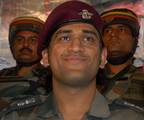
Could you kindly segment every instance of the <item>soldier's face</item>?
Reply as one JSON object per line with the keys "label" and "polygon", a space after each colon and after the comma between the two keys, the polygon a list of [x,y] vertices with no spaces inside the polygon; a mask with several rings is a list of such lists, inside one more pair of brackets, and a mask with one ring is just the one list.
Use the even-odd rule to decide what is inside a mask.
{"label": "soldier's face", "polygon": [[38,53],[37,55],[38,41],[38,34],[35,33],[30,31],[20,31],[22,32],[18,32],[14,39],[14,41],[12,47],[13,55],[15,59],[21,62],[27,63],[37,60],[39,57]]}
{"label": "soldier's face", "polygon": [[95,80],[95,76],[99,67],[101,56],[100,40],[97,32],[95,28],[89,24],[81,23],[74,23],[72,24],[64,25],[55,32],[51,40],[51,41],[48,52],[49,57],[49,61],[53,74],[53,80],[70,86],[82,86],[87,85],[92,82],[91,81]]}
{"label": "soldier's face", "polygon": [[111,57],[117,57],[122,56],[129,53],[132,49],[134,43],[133,42],[134,40],[132,39],[134,39],[131,32],[130,28],[128,26],[121,24],[116,24],[112,25],[109,25],[104,31],[103,36],[104,44],[106,47],[108,51],[108,56]]}

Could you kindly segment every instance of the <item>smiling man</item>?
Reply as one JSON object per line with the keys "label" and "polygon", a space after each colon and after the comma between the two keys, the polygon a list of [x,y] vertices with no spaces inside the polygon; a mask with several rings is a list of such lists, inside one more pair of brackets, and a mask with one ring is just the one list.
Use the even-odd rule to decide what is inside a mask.
{"label": "smiling man", "polygon": [[2,119],[5,120],[20,120],[24,119],[31,120],[103,120],[124,120],[122,119],[131,120],[143,120],[144,116],[137,112],[129,109],[128,107],[114,103],[112,103],[112,107],[109,107],[107,102],[105,98],[99,93],[96,87],[96,75],[99,67],[105,62],[106,58],[106,50],[103,46],[101,32],[103,25],[102,21],[99,15],[93,7],[88,4],[78,1],[75,0],[71,1],[65,2],[54,9],[47,19],[45,25],[41,39],[40,44],[43,44],[48,50],[48,58],[51,69],[53,74],[52,78],[53,84],[53,88],[52,93],[50,93],[41,105],[36,105],[32,111],[32,106],[22,110],[23,111],[15,110],[11,114],[3,115]]}
{"label": "smiling man", "polygon": [[[64,84],[74,85],[79,86],[79,85],[84,86],[88,85],[90,82],[89,80],[92,74],[95,74],[91,71],[97,71],[99,62],[100,61],[96,59],[100,59],[100,54],[99,54],[101,51],[98,46],[100,46],[99,43],[99,38],[98,33],[91,25],[82,23],[76,23],[78,24],[73,24],[64,26],[57,30],[53,36],[52,38],[52,42],[50,45],[50,49],[51,47],[54,52],[50,58],[53,63],[52,69],[54,74],[57,74],[57,78],[62,77],[61,79]],[[94,59],[97,63],[93,62]],[[53,49],[51,46],[54,46]],[[97,51],[97,53],[94,52]]]}

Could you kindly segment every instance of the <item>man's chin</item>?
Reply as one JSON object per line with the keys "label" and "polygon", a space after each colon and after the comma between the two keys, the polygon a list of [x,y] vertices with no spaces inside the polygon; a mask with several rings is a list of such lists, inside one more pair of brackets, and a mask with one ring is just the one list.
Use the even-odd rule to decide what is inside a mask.
{"label": "man's chin", "polygon": [[125,54],[125,53],[118,51],[114,51],[109,53],[108,52],[108,56],[111,58],[118,58],[126,55]]}
{"label": "man's chin", "polygon": [[24,55],[20,57],[17,59],[24,60],[29,60],[33,59],[32,56],[28,55],[30,56],[26,55]]}
{"label": "man's chin", "polygon": [[115,57],[112,57],[108,56],[107,59],[108,63],[112,64],[113,65],[119,65],[124,63],[129,59],[132,57],[132,56],[128,54],[128,55],[119,56]]}
{"label": "man's chin", "polygon": [[35,60],[29,59],[21,59],[23,60],[19,59],[18,61],[22,63],[30,63],[34,61]]}
{"label": "man's chin", "polygon": [[41,61],[39,59],[35,60],[30,60],[26,59],[28,60],[24,59],[26,60],[16,60],[17,64],[21,66],[29,66],[39,63]]}

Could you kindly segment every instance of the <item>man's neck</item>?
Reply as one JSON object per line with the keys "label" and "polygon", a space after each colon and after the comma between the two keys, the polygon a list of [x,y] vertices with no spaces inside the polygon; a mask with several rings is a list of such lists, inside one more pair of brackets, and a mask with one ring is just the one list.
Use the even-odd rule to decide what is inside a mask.
{"label": "man's neck", "polygon": [[108,63],[106,66],[106,68],[109,72],[109,74],[116,74],[120,72],[122,70],[128,66],[132,64],[132,60],[128,60],[128,61],[122,64],[118,65],[113,65]]}
{"label": "man's neck", "polygon": [[22,77],[26,75],[32,71],[38,64],[35,64],[31,66],[24,66],[20,68],[17,74],[18,76],[22,76]]}
{"label": "man's neck", "polygon": [[96,84],[94,81],[94,83],[84,88],[80,88],[76,89],[77,88],[71,88],[61,87],[57,84],[54,83],[53,90],[56,102],[59,110],[62,115],[63,115],[64,119],[65,120],[81,120],[84,116],[86,112],[88,112],[89,109],[94,97],[96,93]]}

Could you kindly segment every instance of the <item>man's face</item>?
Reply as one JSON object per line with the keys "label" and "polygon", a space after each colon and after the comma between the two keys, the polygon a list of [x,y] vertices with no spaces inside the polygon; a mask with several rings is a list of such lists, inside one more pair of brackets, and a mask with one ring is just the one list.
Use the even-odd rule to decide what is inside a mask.
{"label": "man's face", "polygon": [[22,32],[18,32],[15,37],[14,40],[13,44],[12,45],[12,49],[14,57],[16,60],[17,61],[21,62],[22,63],[27,63],[35,61],[38,59],[39,59],[39,57],[37,53],[38,41],[38,34],[30,31],[20,31]]}
{"label": "man's face", "polygon": [[99,67],[101,53],[100,44],[100,40],[98,34],[96,30],[92,25],[83,23],[70,23],[72,24],[65,25],[60,28],[53,34],[49,48],[48,53],[49,57],[49,61],[53,74],[53,79],[58,81],[64,84],[66,84],[70,86],[84,86],[90,83],[90,81],[95,80],[95,76]]}
{"label": "man's face", "polygon": [[104,44],[106,47],[108,51],[108,56],[112,58],[119,57],[129,53],[131,51],[132,51],[133,46],[134,42],[132,35],[131,30],[128,26],[121,24],[115,24],[113,25],[109,25],[104,31],[103,36]]}

